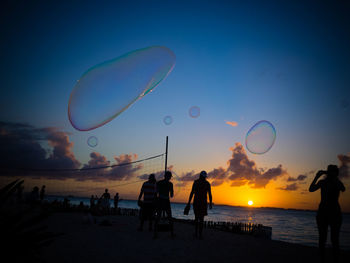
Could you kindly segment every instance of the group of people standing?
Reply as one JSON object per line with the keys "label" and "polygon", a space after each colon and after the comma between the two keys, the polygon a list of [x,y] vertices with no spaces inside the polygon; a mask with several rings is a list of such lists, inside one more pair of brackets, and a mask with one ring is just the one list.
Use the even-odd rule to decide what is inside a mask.
{"label": "group of people standing", "polygon": [[[150,174],[148,180],[142,185],[138,199],[138,204],[141,208],[140,221],[140,225],[137,231],[143,231],[144,221],[149,220],[149,231],[152,231],[153,223],[153,218],[155,218],[154,229],[154,238],[157,238],[159,222],[162,216],[166,215],[166,219],[168,220],[170,229],[171,236],[174,237],[174,233],[172,215],[170,202],[170,198],[173,198],[174,194],[173,184],[170,182],[172,175],[171,171],[166,171],[164,175],[164,179],[157,182],[154,174]],[[190,204],[194,195],[193,207],[195,218],[195,231],[194,236],[202,239],[203,226],[204,218],[207,214],[207,209],[208,205],[207,200],[209,195],[209,208],[212,209],[212,197],[210,184],[206,179],[207,175],[206,171],[202,171],[198,179],[194,181],[186,209],[189,210]],[[143,201],[141,200],[143,195]]]}
{"label": "group of people standing", "polygon": [[[107,189],[105,189],[105,191],[101,196],[99,199],[98,196],[91,195],[90,200],[90,209],[92,210],[96,208],[100,208],[103,210],[104,214],[110,214],[111,207],[110,206],[110,202],[111,196]],[[119,193],[117,192],[114,197],[113,199],[114,203],[114,209],[116,210],[118,209],[119,197]]]}

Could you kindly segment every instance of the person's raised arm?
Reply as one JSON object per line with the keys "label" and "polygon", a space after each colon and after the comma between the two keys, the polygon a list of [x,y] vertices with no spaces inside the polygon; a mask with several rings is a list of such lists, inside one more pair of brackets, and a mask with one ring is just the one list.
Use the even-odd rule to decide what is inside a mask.
{"label": "person's raised arm", "polygon": [[344,192],[345,191],[345,187],[343,183],[339,180],[340,186],[340,191]]}
{"label": "person's raised arm", "polygon": [[326,172],[321,170],[317,172],[315,177],[311,184],[310,183],[309,192],[313,192],[319,189],[321,186],[319,182],[317,183],[316,183],[319,178],[324,174],[326,174],[324,173]]}
{"label": "person's raised arm", "polygon": [[188,204],[190,204],[193,196],[194,194],[194,187],[195,183],[193,183],[192,189],[189,197]]}
{"label": "person's raised arm", "polygon": [[212,209],[212,198],[211,187],[209,183],[208,196],[209,194],[209,209]]}

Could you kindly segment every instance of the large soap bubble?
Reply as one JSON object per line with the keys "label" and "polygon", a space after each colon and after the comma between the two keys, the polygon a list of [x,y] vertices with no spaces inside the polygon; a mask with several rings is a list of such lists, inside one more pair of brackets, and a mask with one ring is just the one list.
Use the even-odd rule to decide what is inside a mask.
{"label": "large soap bubble", "polygon": [[270,150],[274,143],[276,138],[276,131],[274,127],[270,122],[265,120],[262,120],[258,122],[252,127],[250,129],[247,133],[245,142],[246,144],[246,148],[252,153],[257,154],[261,154],[265,153]]}
{"label": "large soap bubble", "polygon": [[69,99],[68,112],[69,119],[73,127],[81,131],[88,131],[99,127],[107,123],[120,114],[130,106],[137,100],[140,99],[150,92],[171,72],[175,65],[175,55],[171,50],[165,47],[156,46],[136,50],[125,54],[119,57],[97,65],[87,70],[78,81],[72,91]]}

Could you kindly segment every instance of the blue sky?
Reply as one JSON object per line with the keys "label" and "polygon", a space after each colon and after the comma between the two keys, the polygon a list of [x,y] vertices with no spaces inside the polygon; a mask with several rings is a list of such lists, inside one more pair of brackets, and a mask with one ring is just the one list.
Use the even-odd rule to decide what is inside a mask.
{"label": "blue sky", "polygon": [[[109,158],[124,153],[137,153],[140,158],[163,152],[165,136],[169,135],[170,145],[169,161],[180,172],[207,169],[224,166],[231,155],[230,148],[237,142],[244,143],[245,135],[251,126],[260,120],[266,119],[273,123],[277,131],[276,143],[269,152],[263,155],[247,154],[264,168],[281,164],[293,175],[325,167],[329,162],[338,163],[337,155],[350,153],[349,127],[350,106],[342,107],[342,102],[350,102],[350,28],[349,7],[339,3],[311,1],[221,1],[74,1],[6,1],[1,20],[1,76],[0,121],[27,123],[39,127],[57,127],[71,134],[70,139],[74,144],[74,154],[83,163],[87,163],[91,151],[97,151]],[[90,67],[133,50],[159,44],[169,48],[176,54],[176,66],[169,76],[155,90],[108,124],[90,132],[78,132],[70,125],[67,114],[69,96],[77,80]],[[201,108],[201,116],[195,120],[187,115],[189,108],[195,105]],[[92,149],[86,143],[87,138],[92,135],[99,137],[99,145]],[[173,116],[173,123],[167,127],[162,120],[165,115]],[[237,121],[238,127],[230,127],[224,121]]]}

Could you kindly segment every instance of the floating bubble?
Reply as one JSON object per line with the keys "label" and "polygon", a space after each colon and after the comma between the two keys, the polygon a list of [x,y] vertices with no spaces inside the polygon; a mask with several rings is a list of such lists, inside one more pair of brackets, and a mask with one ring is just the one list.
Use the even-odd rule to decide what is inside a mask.
{"label": "floating bubble", "polygon": [[246,144],[246,148],[252,153],[257,154],[261,154],[265,153],[270,150],[274,143],[276,138],[276,131],[274,127],[269,121],[263,120],[258,122],[247,132],[247,133],[245,141]]}
{"label": "floating bubble", "polygon": [[152,46],[127,53],[117,58],[99,64],[87,70],[77,82],[70,95],[68,110],[69,119],[73,127],[81,131],[88,131],[99,127],[109,122],[119,115],[139,99],[149,93],[171,72],[175,65],[175,55],[171,50],[165,47],[157,46]]}
{"label": "floating bubble", "polygon": [[173,122],[173,118],[172,117],[168,115],[169,116],[165,116],[163,119],[164,124],[169,125]]}
{"label": "floating bubble", "polygon": [[200,108],[198,106],[194,106],[189,109],[189,113],[190,117],[195,118],[199,117],[200,115]]}
{"label": "floating bubble", "polygon": [[90,136],[87,141],[88,145],[91,147],[96,147],[98,143],[98,138],[94,136]]}

